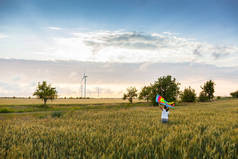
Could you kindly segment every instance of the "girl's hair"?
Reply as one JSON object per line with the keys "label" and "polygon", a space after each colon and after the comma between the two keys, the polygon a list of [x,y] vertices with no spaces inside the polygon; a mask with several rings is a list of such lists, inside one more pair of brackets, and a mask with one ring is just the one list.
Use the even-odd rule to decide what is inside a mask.
{"label": "girl's hair", "polygon": [[170,109],[166,106],[164,106],[164,108],[166,111],[166,112]]}
{"label": "girl's hair", "polygon": [[164,106],[164,108],[166,111],[166,112],[170,109],[166,106]]}

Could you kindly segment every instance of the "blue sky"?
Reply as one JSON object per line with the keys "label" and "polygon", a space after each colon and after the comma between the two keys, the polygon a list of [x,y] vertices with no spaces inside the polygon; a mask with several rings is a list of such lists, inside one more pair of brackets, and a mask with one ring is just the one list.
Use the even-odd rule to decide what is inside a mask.
{"label": "blue sky", "polygon": [[42,32],[41,28],[47,26],[56,26],[64,28],[86,28],[90,30],[97,30],[101,29],[106,30],[114,30],[123,29],[129,31],[152,32],[171,32],[180,33],[185,37],[195,38],[198,40],[215,43],[237,44],[238,25],[238,1],[234,0],[201,0],[197,1],[185,0],[168,0],[164,1],[154,0],[102,0],[98,1],[94,0],[69,0],[71,1],[53,0],[0,0],[0,8],[1,30],[8,33],[28,30],[30,32],[38,33]]}
{"label": "blue sky", "polygon": [[[58,78],[64,77],[65,72],[61,68],[72,66],[76,62],[80,69],[73,68],[69,73],[75,81],[83,72],[88,72],[91,77],[104,71],[108,73],[105,76],[92,80],[88,88],[93,92],[100,84],[105,90],[105,97],[114,93],[113,97],[119,97],[126,86],[135,85],[139,88],[151,82],[159,76],[170,74],[175,75],[183,82],[182,88],[189,85],[195,88],[198,94],[202,82],[211,79],[218,83],[217,88],[217,95],[228,95],[234,88],[238,88],[237,78],[238,58],[238,0],[166,0],[162,1],[156,0],[72,0],[0,0],[0,65],[13,65],[11,69],[6,66],[3,73],[10,72],[9,76],[0,79],[0,96],[8,96],[19,95],[30,96],[34,85],[38,83],[39,77],[31,75],[34,70],[29,71],[29,67],[34,67],[39,74],[47,73],[44,78],[57,85],[61,90],[62,96],[67,95],[74,96],[78,94],[77,81],[74,86],[69,79],[60,81],[51,76],[48,72],[56,72]],[[111,79],[113,76],[112,69],[118,74],[122,73],[119,68],[136,72],[134,76],[140,76],[141,70],[143,76],[136,81],[130,80],[130,73]],[[43,69],[33,64],[37,61],[46,61],[42,65]],[[100,64],[104,67],[97,71],[89,70]],[[19,67],[23,71],[15,72],[13,67]],[[158,75],[155,71],[157,66],[161,67]],[[200,71],[197,75],[192,73],[194,69]],[[57,62],[61,63],[57,68],[53,63]],[[230,88],[223,88],[229,82]],[[135,70],[136,66],[140,67],[139,72]],[[116,83],[105,80],[110,79]],[[15,90],[12,88],[20,88]]]}

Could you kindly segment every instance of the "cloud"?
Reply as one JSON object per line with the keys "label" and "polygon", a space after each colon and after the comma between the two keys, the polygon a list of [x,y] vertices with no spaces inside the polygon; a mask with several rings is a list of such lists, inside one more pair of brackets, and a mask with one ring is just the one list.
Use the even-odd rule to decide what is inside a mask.
{"label": "cloud", "polygon": [[238,88],[237,80],[238,78],[238,67],[217,67],[212,65],[197,63],[179,63],[175,64],[167,63],[120,63],[98,62],[61,61],[57,60],[53,61],[17,60],[13,59],[0,59],[0,64],[1,66],[0,73],[5,75],[1,77],[0,84],[0,96],[31,96],[38,82],[45,80],[57,88],[60,96],[79,96],[81,95],[80,91],[81,79],[84,72],[88,75],[87,85],[89,96],[93,97],[97,97],[97,88],[100,88],[100,97],[121,97],[126,88],[130,86],[135,86],[139,89],[146,85],[154,82],[158,77],[162,76],[171,75],[177,79],[177,81],[181,83],[181,88],[191,86],[196,89],[197,94],[201,91],[200,87],[206,80],[214,80],[216,84],[216,95],[226,95]]}
{"label": "cloud", "polygon": [[3,39],[9,37],[7,35],[0,33],[0,39]]}
{"label": "cloud", "polygon": [[97,33],[88,33],[88,35],[84,35],[75,33],[74,34],[76,37],[83,38],[86,45],[93,48],[97,48],[95,50],[98,52],[102,49],[109,47],[122,48],[134,50],[149,50],[156,49],[157,47],[156,41],[159,39],[153,36],[141,33],[133,32],[99,32]]}
{"label": "cloud", "polygon": [[67,55],[73,56],[77,59],[81,61],[106,62],[119,62],[124,63],[157,62],[168,62],[172,63],[189,62],[193,62],[216,65],[217,66],[238,66],[235,62],[235,60],[238,60],[238,46],[220,46],[189,39],[178,37],[177,34],[169,33],[167,32],[162,34],[154,33],[150,34],[137,32],[109,31],[100,31],[96,32],[88,32],[84,33],[80,32],[76,33],[72,33],[73,37],[61,38],[55,38],[56,45],[60,44],[65,46],[56,52],[67,52]]}
{"label": "cloud", "polygon": [[180,33],[167,32],[163,32],[163,34],[166,34],[171,36],[172,35],[179,35]]}
{"label": "cloud", "polygon": [[200,47],[201,49],[202,45],[199,45],[194,49],[193,54],[198,56],[202,56],[201,52],[200,51]]}
{"label": "cloud", "polygon": [[62,28],[58,27],[48,27],[48,29],[53,30],[62,30]]}
{"label": "cloud", "polygon": [[[0,51],[5,53],[5,56],[12,58],[18,58],[38,60],[73,60],[85,62],[100,62],[123,63],[168,63],[172,64],[183,63],[196,63],[207,64],[222,67],[238,67],[238,46],[222,45],[217,45],[181,37],[176,33],[149,33],[137,32],[115,31],[105,31],[83,32],[67,32],[67,31],[62,34],[57,32],[57,36],[53,37],[47,37],[43,40],[35,38],[24,39],[21,41],[30,41],[26,44],[22,44],[13,48],[9,46],[7,47],[0,47]],[[18,52],[22,52],[22,54],[18,54]],[[1,57],[4,58],[3,54]]]}
{"label": "cloud", "polygon": [[216,52],[212,53],[212,54],[216,60],[223,57],[229,56],[229,53],[219,53]]}

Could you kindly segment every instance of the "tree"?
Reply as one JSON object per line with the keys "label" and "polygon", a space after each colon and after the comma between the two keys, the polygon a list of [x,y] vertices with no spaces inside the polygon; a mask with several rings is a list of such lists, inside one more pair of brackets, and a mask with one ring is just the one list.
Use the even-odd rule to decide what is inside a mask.
{"label": "tree", "polygon": [[230,95],[234,98],[238,98],[238,89],[237,91],[230,93]]}
{"label": "tree", "polygon": [[44,103],[45,106],[48,99],[54,100],[53,99],[57,98],[57,93],[56,88],[51,87],[50,83],[48,86],[46,81],[43,81],[42,84],[39,82],[36,90],[33,95],[33,96],[37,96],[38,98],[43,99]]}
{"label": "tree", "polygon": [[209,101],[209,99],[207,95],[204,91],[201,91],[199,95],[199,99],[198,97],[199,102],[205,102]]}
{"label": "tree", "polygon": [[128,88],[127,89],[127,93],[123,95],[123,99],[126,100],[124,99],[128,99],[131,104],[133,102],[133,98],[137,97],[137,89],[134,87],[130,87]]}
{"label": "tree", "polygon": [[141,91],[139,95],[139,99],[143,99],[147,101],[147,103],[150,98],[152,89],[152,87],[150,86],[144,86]]}
{"label": "tree", "polygon": [[189,85],[189,88],[185,88],[183,92],[180,94],[180,99],[181,97],[182,102],[195,102],[196,98],[196,94],[194,89],[192,89]]}
{"label": "tree", "polygon": [[201,87],[202,89],[202,93],[203,91],[202,95],[208,96],[207,97],[210,102],[214,97],[215,88],[214,90],[215,83],[211,80],[210,80],[206,82],[205,82],[203,86]]}
{"label": "tree", "polygon": [[165,98],[168,101],[175,101],[179,93],[179,87],[180,83],[177,83],[175,78],[173,78],[169,75],[165,76],[158,78],[158,80],[154,82],[155,83],[151,85],[152,89],[150,100],[152,101],[153,105],[157,105],[157,103],[155,101],[156,95],[158,94]]}

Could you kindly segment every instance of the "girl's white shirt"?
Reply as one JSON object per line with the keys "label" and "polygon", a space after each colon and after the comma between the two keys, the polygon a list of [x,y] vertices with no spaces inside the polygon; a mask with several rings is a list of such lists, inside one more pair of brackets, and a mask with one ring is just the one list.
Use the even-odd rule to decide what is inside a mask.
{"label": "girl's white shirt", "polygon": [[168,119],[169,111],[166,111],[164,108],[161,115],[162,120],[163,119]]}

